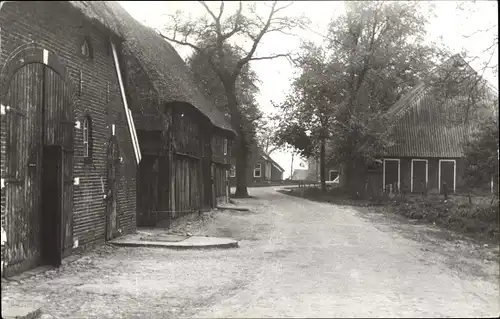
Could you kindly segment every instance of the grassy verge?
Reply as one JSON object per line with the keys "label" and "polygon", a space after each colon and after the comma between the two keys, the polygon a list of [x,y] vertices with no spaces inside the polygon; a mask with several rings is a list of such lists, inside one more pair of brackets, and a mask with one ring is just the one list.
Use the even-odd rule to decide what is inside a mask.
{"label": "grassy verge", "polygon": [[498,243],[499,237],[499,208],[498,199],[491,201],[492,196],[484,197],[477,196],[472,199],[473,204],[469,204],[467,197],[458,195],[450,196],[446,201],[442,196],[430,195],[426,197],[418,196],[408,196],[400,198],[369,200],[354,199],[349,197],[339,188],[331,190],[323,195],[318,188],[293,188],[280,191],[286,194],[305,198],[313,201],[326,202],[339,205],[361,206],[387,213],[394,213],[411,219],[435,224],[479,240]]}

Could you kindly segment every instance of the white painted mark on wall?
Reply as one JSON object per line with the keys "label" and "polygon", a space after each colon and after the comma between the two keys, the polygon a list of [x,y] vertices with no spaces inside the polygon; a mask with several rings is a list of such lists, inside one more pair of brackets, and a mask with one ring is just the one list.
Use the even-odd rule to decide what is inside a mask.
{"label": "white painted mark on wall", "polygon": [[75,123],[75,127],[76,129],[80,129],[81,127],[81,122],[80,121],[76,121]]}
{"label": "white painted mark on wall", "polygon": [[74,185],[79,185],[80,183],[80,178],[79,177],[75,177],[74,180]]}
{"label": "white painted mark on wall", "polygon": [[43,63],[46,65],[48,65],[48,61],[49,53],[46,49],[43,49]]}
{"label": "white painted mark on wall", "polygon": [[2,103],[0,106],[0,113],[1,115],[5,115],[6,113],[6,105],[5,107]]}
{"label": "white painted mark on wall", "polygon": [[77,248],[79,244],[79,240],[77,239],[74,240],[73,248]]}
{"label": "white painted mark on wall", "polygon": [[7,241],[6,233],[2,225],[1,230],[1,245],[3,246]]}

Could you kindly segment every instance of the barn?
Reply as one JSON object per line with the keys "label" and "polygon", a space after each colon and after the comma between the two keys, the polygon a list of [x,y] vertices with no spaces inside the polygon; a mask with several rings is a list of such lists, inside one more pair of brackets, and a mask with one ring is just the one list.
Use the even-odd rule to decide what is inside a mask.
{"label": "barn", "polygon": [[[405,193],[441,193],[445,186],[450,194],[465,191],[467,187],[464,177],[465,168],[464,153],[464,146],[485,117],[498,116],[494,110],[498,103],[498,93],[487,84],[475,108],[465,113],[460,105],[469,104],[468,96],[461,94],[466,92],[461,92],[457,95],[443,101],[439,96],[441,88],[434,85],[428,81],[424,81],[394,104],[387,112],[386,117],[393,124],[391,144],[377,160],[363,170],[366,174],[365,183],[360,183],[359,193],[375,194],[382,191],[391,192],[401,191]],[[464,74],[472,79],[471,75],[477,74],[460,55],[454,55],[433,71],[434,76],[441,77],[457,74]]]}
{"label": "barn", "polygon": [[121,31],[125,39],[122,48],[123,63],[127,66],[125,73],[127,92],[143,156],[137,175],[137,226],[168,226],[171,220],[183,215],[210,209],[219,202],[228,200],[227,183],[231,143],[234,133],[224,116],[214,105],[207,101],[196,85],[183,60],[171,45],[152,29],[138,22],[117,2],[108,2],[119,22]]}
{"label": "barn", "polygon": [[136,231],[136,172],[141,159],[141,153],[121,74],[120,57],[122,41],[118,28],[103,2],[83,1],[32,2],[7,1],[1,3],[0,11],[1,43],[0,83],[1,121],[0,141],[1,145],[1,212],[2,232],[5,236],[2,241],[2,275],[11,275],[42,264],[60,265],[62,258],[78,250],[101,243],[118,235]]}

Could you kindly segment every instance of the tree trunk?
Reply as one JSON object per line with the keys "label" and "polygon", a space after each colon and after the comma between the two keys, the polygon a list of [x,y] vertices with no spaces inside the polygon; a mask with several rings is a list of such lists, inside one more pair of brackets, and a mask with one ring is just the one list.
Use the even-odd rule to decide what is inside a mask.
{"label": "tree trunk", "polygon": [[321,190],[322,192],[326,192],[326,180],[325,163],[325,152],[326,154],[325,145],[325,139],[323,138],[321,139],[320,150],[320,172]]}
{"label": "tree trunk", "polygon": [[236,188],[235,197],[240,198],[249,197],[247,186],[247,170],[248,164],[249,146],[246,141],[242,116],[238,107],[235,86],[228,82],[226,82],[224,86],[228,104],[228,108],[231,114],[231,124],[237,135],[235,139],[236,161]]}
{"label": "tree trunk", "polygon": [[249,197],[247,186],[247,180],[248,152],[248,148],[245,146],[241,147],[241,142],[236,155],[236,191],[234,196],[238,198],[242,198]]}

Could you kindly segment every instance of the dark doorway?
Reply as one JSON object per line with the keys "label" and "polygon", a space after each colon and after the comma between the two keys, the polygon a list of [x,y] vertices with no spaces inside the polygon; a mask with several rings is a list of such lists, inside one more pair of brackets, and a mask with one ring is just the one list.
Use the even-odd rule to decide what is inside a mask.
{"label": "dark doorway", "polygon": [[47,145],[43,147],[42,189],[42,220],[41,243],[41,256],[43,263],[52,265],[57,267],[61,265],[62,257],[63,238],[62,237],[63,232],[62,211],[63,204],[62,200],[63,180],[63,151],[61,146],[57,145]]}
{"label": "dark doorway", "polygon": [[[384,182],[384,187],[386,191],[388,191],[390,187],[393,191],[397,191],[399,186],[399,160],[395,159],[388,159],[384,160],[384,165],[385,169],[384,176],[385,181]],[[388,186],[390,185],[391,187]]]}
{"label": "dark doorway", "polygon": [[439,187],[441,192],[443,191],[443,186],[445,182],[447,185],[448,192],[453,192],[455,191],[454,186],[455,188],[455,161],[451,160],[446,160],[444,161],[440,161],[440,183]]}
{"label": "dark doorway", "polygon": [[427,186],[427,161],[423,160],[413,160],[412,163],[412,191],[415,193],[424,193],[425,190]]}

